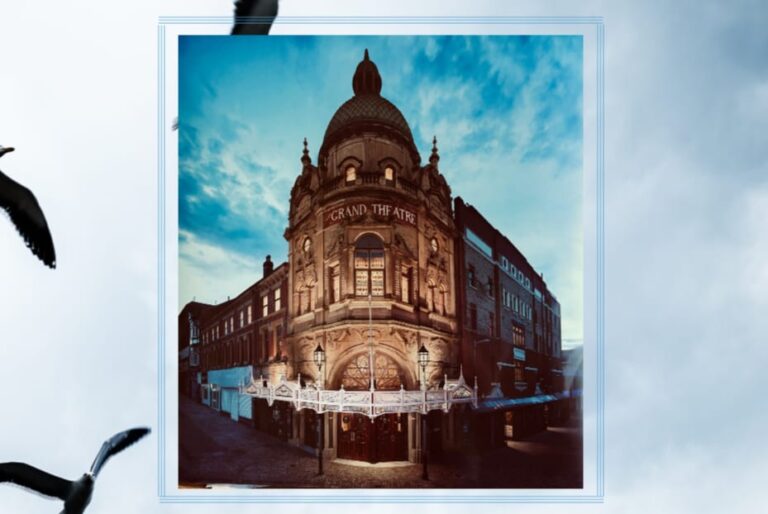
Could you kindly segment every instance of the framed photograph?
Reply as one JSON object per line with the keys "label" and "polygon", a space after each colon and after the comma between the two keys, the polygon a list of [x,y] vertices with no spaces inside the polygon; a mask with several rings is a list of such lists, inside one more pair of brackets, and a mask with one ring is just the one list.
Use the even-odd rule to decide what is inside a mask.
{"label": "framed photograph", "polygon": [[[598,132],[600,24],[537,24],[511,19],[455,25],[425,22],[400,35],[382,20],[369,21],[370,35],[332,33],[339,26],[321,25],[332,34],[232,37],[160,33],[160,85],[162,286],[161,369],[163,443],[160,456],[161,496],[166,501],[385,501],[443,501],[466,496],[488,501],[599,501],[602,495],[599,311],[599,161]],[[185,24],[169,20],[163,30],[184,30]]]}

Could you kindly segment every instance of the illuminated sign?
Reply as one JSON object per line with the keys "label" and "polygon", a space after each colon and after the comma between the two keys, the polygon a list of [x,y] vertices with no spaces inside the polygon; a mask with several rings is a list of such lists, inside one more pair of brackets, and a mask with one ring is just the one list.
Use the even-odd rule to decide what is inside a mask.
{"label": "illuminated sign", "polygon": [[381,202],[355,202],[332,208],[325,213],[325,224],[326,226],[341,222],[345,220],[354,220],[370,213],[373,217],[394,222],[416,226],[417,222],[417,216],[415,212],[391,203]]}
{"label": "illuminated sign", "polygon": [[515,360],[525,361],[525,350],[520,348],[514,348],[514,356]]}

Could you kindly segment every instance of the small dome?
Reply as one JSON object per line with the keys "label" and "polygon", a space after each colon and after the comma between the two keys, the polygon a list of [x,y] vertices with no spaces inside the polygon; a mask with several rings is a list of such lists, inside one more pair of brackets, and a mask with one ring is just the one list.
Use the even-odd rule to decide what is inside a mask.
{"label": "small dome", "polygon": [[340,106],[330,121],[326,130],[320,152],[321,156],[327,148],[337,140],[347,135],[351,135],[362,130],[374,128],[382,128],[399,136],[419,161],[418,154],[409,125],[397,107],[380,95],[382,81],[376,66],[370,59],[366,48],[363,60],[358,65],[352,83],[355,96]]}

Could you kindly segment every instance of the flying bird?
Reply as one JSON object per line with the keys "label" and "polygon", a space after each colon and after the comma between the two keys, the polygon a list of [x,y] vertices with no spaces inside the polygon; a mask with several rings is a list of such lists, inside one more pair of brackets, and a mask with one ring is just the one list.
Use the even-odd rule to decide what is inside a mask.
{"label": "flying bird", "polygon": [[278,11],[278,0],[237,0],[235,3],[235,20],[231,35],[267,35],[276,16]]}
{"label": "flying bird", "polygon": [[[44,215],[33,193],[27,188],[16,182],[0,171],[0,208],[4,209],[32,252],[50,268],[56,268],[56,260],[55,251],[51,235]],[[13,147],[0,147],[0,157],[15,150]]]}
{"label": "flying bird", "polygon": [[59,514],[82,514],[90,502],[93,492],[96,477],[101,469],[108,459],[136,442],[151,431],[147,428],[133,428],[117,434],[103,444],[88,472],[72,482],[53,475],[24,463],[13,462],[7,463],[0,463],[0,482],[10,482],[28,488],[44,495],[59,498],[64,501],[64,510]]}

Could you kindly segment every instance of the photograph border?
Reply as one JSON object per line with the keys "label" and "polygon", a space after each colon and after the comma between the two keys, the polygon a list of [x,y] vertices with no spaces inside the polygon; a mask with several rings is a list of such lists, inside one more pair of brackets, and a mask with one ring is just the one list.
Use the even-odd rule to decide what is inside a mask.
{"label": "photograph border", "polygon": [[[169,494],[166,485],[167,380],[174,377],[176,358],[169,364],[167,350],[168,307],[167,296],[167,226],[166,211],[168,207],[166,186],[167,138],[171,125],[166,111],[169,81],[167,75],[167,27],[198,25],[231,25],[232,17],[194,17],[173,16],[158,18],[157,135],[158,152],[157,189],[157,228],[158,348],[157,361],[158,495],[160,503],[557,503],[602,503],[604,499],[605,450],[604,409],[605,404],[604,313],[605,176],[604,157],[604,21],[601,16],[581,17],[526,16],[482,17],[440,16],[433,17],[417,16],[358,16],[278,17],[274,24],[320,25],[534,25],[591,26],[595,31],[596,55],[588,57],[595,59],[595,150],[586,148],[588,138],[584,139],[583,153],[585,160],[588,152],[595,151],[594,188],[583,200],[584,229],[594,230],[594,246],[590,249],[591,238],[585,236],[584,247],[585,256],[594,253],[594,285],[589,285],[595,296],[588,294],[585,280],[585,307],[594,305],[594,326],[588,328],[585,322],[585,341],[589,330],[594,330],[595,369],[585,366],[585,380],[589,371],[593,373],[595,400],[595,494],[499,494],[497,489],[479,489],[463,494],[444,494],[439,490],[392,489],[387,495],[365,489],[349,490],[351,494],[339,494],[336,490],[312,489],[310,494],[270,494],[228,495],[193,492],[189,495]],[[592,265],[592,259],[585,258],[584,269],[585,277],[590,277],[587,267]],[[594,205],[587,203],[593,193]],[[356,35],[379,35],[374,32]],[[589,217],[593,208],[594,218]]]}

